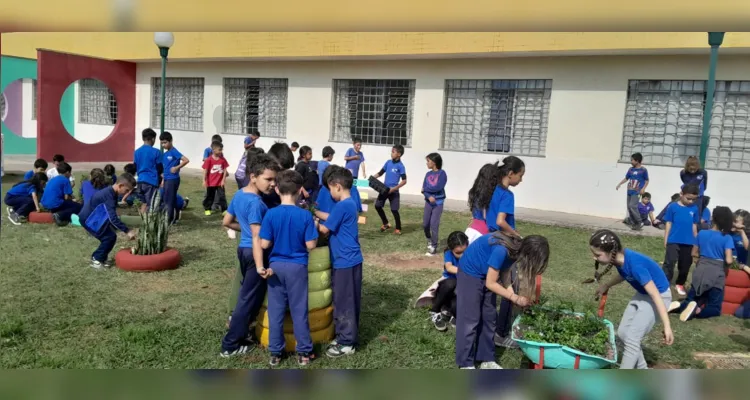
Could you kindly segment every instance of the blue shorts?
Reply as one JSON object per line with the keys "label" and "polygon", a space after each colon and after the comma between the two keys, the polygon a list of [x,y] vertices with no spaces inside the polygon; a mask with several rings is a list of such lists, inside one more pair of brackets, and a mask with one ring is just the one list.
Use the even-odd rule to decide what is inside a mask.
{"label": "blue shorts", "polygon": [[156,191],[158,190],[158,187],[144,182],[139,182],[136,186],[136,193],[137,197],[141,203],[146,204],[150,204]]}

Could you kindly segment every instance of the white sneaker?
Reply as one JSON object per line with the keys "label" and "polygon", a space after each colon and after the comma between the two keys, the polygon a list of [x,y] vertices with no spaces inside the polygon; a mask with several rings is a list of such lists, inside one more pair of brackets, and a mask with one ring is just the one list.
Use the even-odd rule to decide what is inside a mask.
{"label": "white sneaker", "polygon": [[683,285],[676,285],[676,289],[677,293],[681,296],[686,296],[687,294]]}
{"label": "white sneaker", "polygon": [[503,369],[500,365],[493,361],[491,362],[482,362],[479,367],[479,369]]}
{"label": "white sneaker", "polygon": [[236,239],[236,233],[235,231],[231,229],[227,229],[227,233],[229,238],[232,239]]}
{"label": "white sneaker", "polygon": [[473,366],[469,366],[471,367],[462,367],[459,369],[466,370],[472,370],[477,368]]}
{"label": "white sneaker", "polygon": [[677,301],[674,301],[670,303],[668,310],[668,312],[671,312],[679,308],[681,304],[681,303]]}
{"label": "white sneaker", "polygon": [[680,315],[680,321],[685,322],[687,321],[694,316],[695,311],[697,307],[697,302],[693,301],[689,302],[685,309]]}
{"label": "white sneaker", "polygon": [[97,269],[103,269],[106,267],[102,263],[96,260],[92,259],[90,265],[92,268]]}

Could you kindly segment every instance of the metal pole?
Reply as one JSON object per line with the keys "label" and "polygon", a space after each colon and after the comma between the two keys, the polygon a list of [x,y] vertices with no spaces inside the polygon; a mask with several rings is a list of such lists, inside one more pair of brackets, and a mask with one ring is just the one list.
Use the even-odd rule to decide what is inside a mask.
{"label": "metal pole", "polygon": [[709,75],[707,85],[707,96],[704,110],[702,131],[700,153],[699,157],[701,165],[705,168],[706,164],[706,158],[708,146],[710,126],[712,117],[712,112],[715,88],[715,78],[718,59],[718,50],[723,41],[724,36],[724,32],[708,32],[708,42],[711,47],[710,54]]}
{"label": "metal pole", "polygon": [[[160,102],[160,133],[164,133],[165,129],[165,104],[166,82],[166,73],[167,59],[169,48],[163,47],[159,47],[160,54],[161,58],[161,75]],[[160,143],[160,149],[163,153],[163,147]]]}

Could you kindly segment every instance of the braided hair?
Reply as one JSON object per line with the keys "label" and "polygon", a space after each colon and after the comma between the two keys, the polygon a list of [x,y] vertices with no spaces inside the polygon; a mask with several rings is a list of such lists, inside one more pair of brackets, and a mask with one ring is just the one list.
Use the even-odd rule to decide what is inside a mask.
{"label": "braided hair", "polygon": [[[602,229],[595,232],[591,237],[589,243],[590,246],[609,253],[610,257],[610,261],[603,272],[600,276],[606,275],[614,265],[614,261],[619,252],[623,251],[623,246],[618,236],[610,230],[606,229]],[[598,270],[600,263],[595,260],[595,270]]]}

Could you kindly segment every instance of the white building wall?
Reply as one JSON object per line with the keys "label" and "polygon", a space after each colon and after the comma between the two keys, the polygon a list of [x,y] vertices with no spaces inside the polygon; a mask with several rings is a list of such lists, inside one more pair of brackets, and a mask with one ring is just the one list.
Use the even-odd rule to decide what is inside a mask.
{"label": "white building wall", "polygon": [[25,138],[37,138],[37,119],[32,119],[34,106],[33,101],[34,98],[33,93],[33,79],[23,79],[22,84],[22,96],[23,100],[22,105],[22,131],[21,136]]}
{"label": "white building wall", "polygon": [[[177,148],[191,160],[190,168],[200,168],[202,152],[215,132],[223,135],[228,162],[236,166],[242,152],[242,136],[222,133],[222,81],[224,77],[289,78],[287,133],[285,142],[311,146],[317,159],[324,145],[330,145],[337,151],[333,162],[343,164],[343,155],[351,143],[329,143],[331,119],[332,85],[333,79],[417,79],[413,115],[412,144],[403,157],[409,180],[402,193],[419,194],[426,169],[424,156],[439,149],[445,79],[553,79],[546,157],[522,157],[528,168],[523,182],[516,189],[516,206],[572,213],[618,218],[624,215],[626,190],[615,191],[615,186],[624,176],[629,164],[619,163],[628,79],[667,79],[678,80],[707,79],[707,56],[619,56],[387,61],[239,62],[169,63],[169,77],[205,77],[204,132],[185,132],[172,130]],[[478,170],[483,164],[501,159],[503,154],[473,153],[439,150],[444,160],[444,168],[449,177],[446,189],[449,198],[465,200]],[[750,208],[750,174],[711,170],[708,193],[712,198],[712,205],[726,205],[733,208]],[[136,103],[136,146],[140,146],[140,129],[151,125],[151,78],[161,76],[159,63],[138,64]],[[679,167],[648,166],[651,178],[650,191],[658,209],[680,188]],[[717,80],[750,79],[750,56],[725,56],[720,59]],[[368,175],[378,171],[390,156],[390,146],[363,144]],[[267,149],[275,139],[261,137],[259,145]]]}

